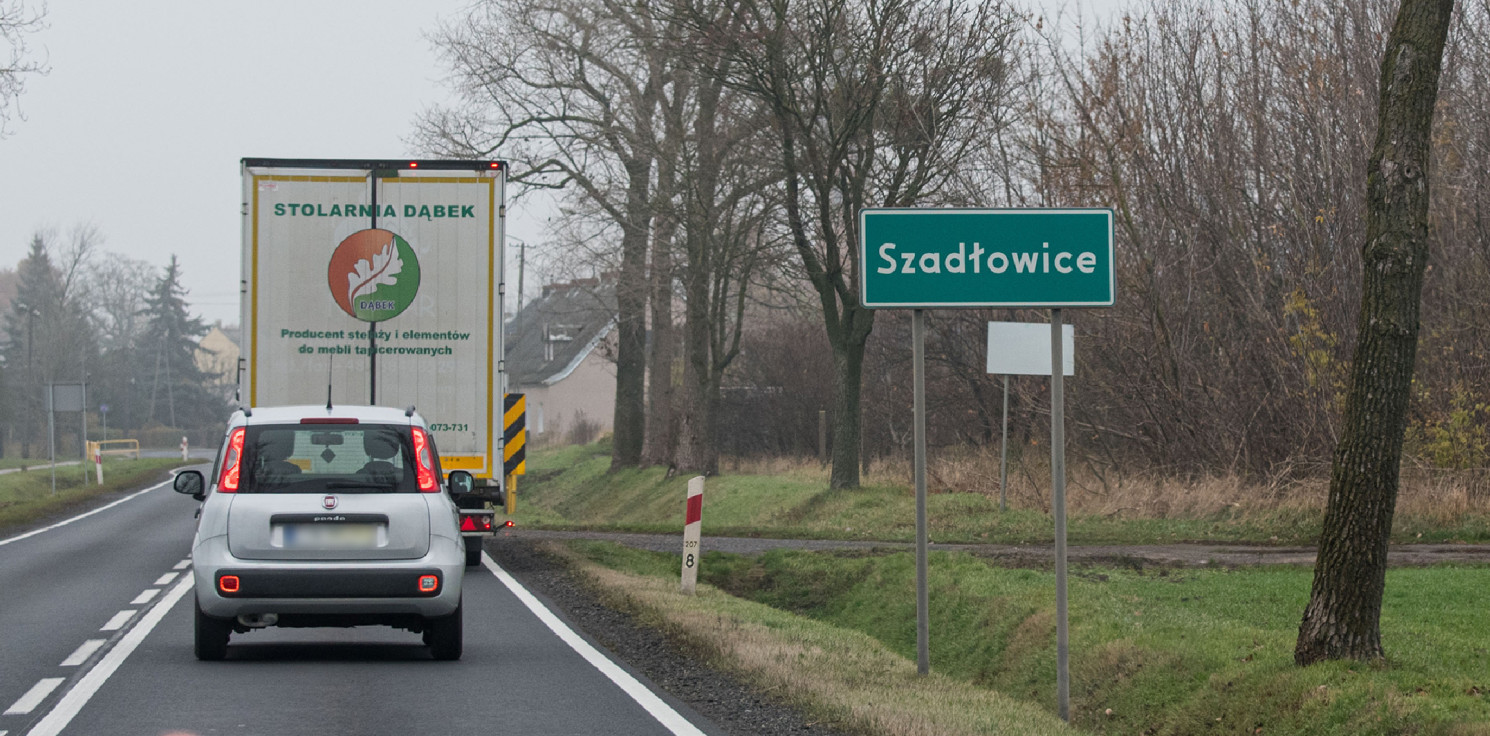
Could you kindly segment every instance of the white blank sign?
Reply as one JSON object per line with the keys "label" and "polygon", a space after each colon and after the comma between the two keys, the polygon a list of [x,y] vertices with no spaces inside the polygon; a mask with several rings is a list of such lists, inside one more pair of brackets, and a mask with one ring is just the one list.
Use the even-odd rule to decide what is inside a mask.
{"label": "white blank sign", "polygon": [[[987,373],[1007,375],[1052,375],[1051,328],[1050,324],[990,322],[988,326],[987,357]],[[1067,324],[1062,326],[1063,346],[1063,375],[1069,376],[1074,375],[1074,326]]]}

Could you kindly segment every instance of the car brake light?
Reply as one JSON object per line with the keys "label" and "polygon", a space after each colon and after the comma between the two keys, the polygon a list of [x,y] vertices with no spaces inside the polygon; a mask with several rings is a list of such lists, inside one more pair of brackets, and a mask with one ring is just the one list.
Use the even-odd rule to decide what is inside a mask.
{"label": "car brake light", "polygon": [[439,586],[439,578],[435,575],[423,575],[419,578],[418,587],[419,592],[424,593],[432,593],[437,591]]}
{"label": "car brake light", "polygon": [[243,449],[246,429],[240,426],[231,433],[227,454],[223,463],[223,471],[218,483],[218,492],[235,493],[239,490]]}
{"label": "car brake light", "polygon": [[358,424],[359,420],[354,417],[313,417],[309,418],[302,418],[299,423],[303,425],[312,424]]}
{"label": "car brake light", "polygon": [[240,589],[240,579],[235,575],[222,575],[219,579],[218,584],[221,591],[225,593],[237,593]]}
{"label": "car brake light", "polygon": [[426,434],[422,428],[414,427],[411,431],[413,437],[417,471],[416,475],[418,488],[422,492],[439,492],[439,486],[436,476],[429,440]]}

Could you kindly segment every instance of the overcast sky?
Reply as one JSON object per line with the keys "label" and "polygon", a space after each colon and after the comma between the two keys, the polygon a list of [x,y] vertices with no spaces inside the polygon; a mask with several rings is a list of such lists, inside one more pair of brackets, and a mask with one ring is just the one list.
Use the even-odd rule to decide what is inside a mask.
{"label": "overcast sky", "polygon": [[[64,233],[76,223],[93,223],[106,239],[102,249],[163,266],[173,253],[180,258],[192,311],[208,321],[238,322],[240,161],[241,157],[400,158],[412,154],[406,142],[417,112],[449,98],[440,81],[446,73],[424,35],[441,19],[458,17],[471,0],[309,0],[84,2],[55,0],[48,4],[47,26],[28,42],[50,67],[49,75],[31,77],[20,103],[26,119],[14,122],[0,145],[0,267],[13,268],[26,254],[33,231],[50,226]],[[542,214],[515,208],[509,214],[508,235],[534,243],[544,240]],[[1086,6],[1112,7],[1121,0],[1088,0]]]}

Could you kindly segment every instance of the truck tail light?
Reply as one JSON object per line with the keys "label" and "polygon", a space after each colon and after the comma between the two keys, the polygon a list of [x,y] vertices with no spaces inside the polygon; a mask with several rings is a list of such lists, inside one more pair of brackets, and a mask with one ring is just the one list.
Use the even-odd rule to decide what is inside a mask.
{"label": "truck tail light", "polygon": [[485,532],[492,531],[492,517],[488,514],[461,514],[460,531],[465,532]]}
{"label": "truck tail light", "polygon": [[421,492],[433,493],[439,491],[439,486],[436,474],[430,442],[424,430],[418,427],[411,428],[414,444],[417,472],[416,476],[418,487]]}
{"label": "truck tail light", "polygon": [[223,463],[223,470],[218,483],[218,492],[233,493],[238,492],[240,485],[241,470],[246,428],[240,427],[234,430],[230,436],[227,453]]}

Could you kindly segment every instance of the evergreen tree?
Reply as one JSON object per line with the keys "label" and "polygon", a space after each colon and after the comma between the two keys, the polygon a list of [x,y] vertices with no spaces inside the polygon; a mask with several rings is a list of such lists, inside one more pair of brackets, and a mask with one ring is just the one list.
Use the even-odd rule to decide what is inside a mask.
{"label": "evergreen tree", "polygon": [[147,380],[136,381],[136,390],[146,394],[145,420],[163,423],[173,427],[197,427],[221,421],[226,414],[226,404],[208,389],[209,379],[198,367],[195,361],[197,342],[209,329],[200,318],[189,316],[184,298],[187,292],[180,283],[181,271],[175,255],[146,299],[143,314],[148,321],[141,342],[143,360],[137,364]]}
{"label": "evergreen tree", "polygon": [[38,233],[33,238],[29,255],[19,263],[17,270],[16,296],[5,316],[8,403],[15,411],[15,422],[10,429],[22,445],[22,457],[31,457],[32,442],[44,442],[44,422],[43,388],[55,372],[53,343],[46,337],[59,320],[61,303],[59,277],[48,253],[44,236]]}

